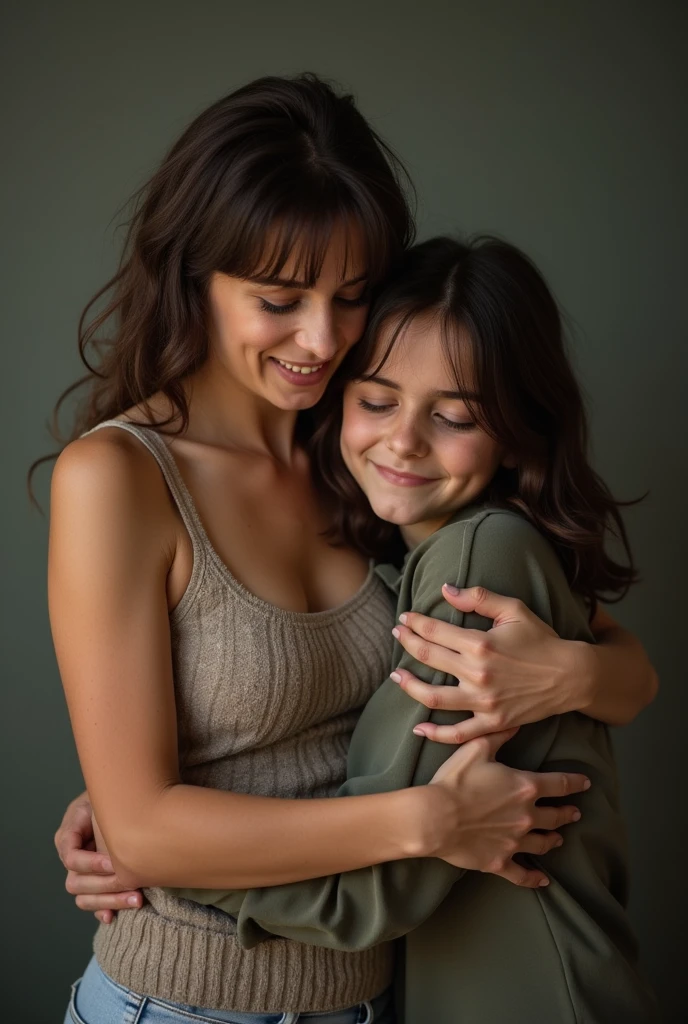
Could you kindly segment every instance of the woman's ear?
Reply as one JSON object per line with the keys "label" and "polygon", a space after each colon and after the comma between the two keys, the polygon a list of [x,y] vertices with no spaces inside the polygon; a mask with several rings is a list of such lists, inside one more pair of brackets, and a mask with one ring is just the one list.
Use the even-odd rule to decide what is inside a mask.
{"label": "woman's ear", "polygon": [[510,469],[514,469],[518,466],[518,461],[516,456],[511,454],[506,454],[503,458],[501,464],[505,468]]}

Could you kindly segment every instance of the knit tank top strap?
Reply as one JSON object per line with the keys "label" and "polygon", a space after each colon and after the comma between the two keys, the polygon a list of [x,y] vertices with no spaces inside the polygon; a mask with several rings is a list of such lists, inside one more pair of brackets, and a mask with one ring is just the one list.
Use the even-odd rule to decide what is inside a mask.
{"label": "knit tank top strap", "polygon": [[191,495],[182,478],[173,456],[161,435],[155,429],[112,418],[101,423],[87,432],[89,434],[106,427],[116,427],[134,435],[150,452],[157,462],[191,539],[194,557],[193,578],[198,576],[204,563],[209,543]]}

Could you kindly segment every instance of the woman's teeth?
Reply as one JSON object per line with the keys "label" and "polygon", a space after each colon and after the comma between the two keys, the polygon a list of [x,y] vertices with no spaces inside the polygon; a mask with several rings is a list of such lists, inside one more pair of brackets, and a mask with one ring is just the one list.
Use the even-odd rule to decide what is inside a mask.
{"label": "woman's teeth", "polygon": [[324,363],[305,366],[298,366],[279,359],[275,357],[277,362],[281,365],[293,372],[304,374],[308,374],[313,373],[321,369]]}

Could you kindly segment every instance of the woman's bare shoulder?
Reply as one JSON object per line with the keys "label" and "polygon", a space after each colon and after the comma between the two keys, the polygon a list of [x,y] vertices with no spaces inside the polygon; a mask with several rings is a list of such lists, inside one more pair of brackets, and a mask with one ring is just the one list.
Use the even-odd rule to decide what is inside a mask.
{"label": "woman's bare shoulder", "polygon": [[105,524],[118,523],[135,525],[137,531],[154,529],[158,534],[168,528],[173,531],[176,525],[170,496],[160,470],[153,456],[138,439],[129,432],[116,427],[104,427],[97,431],[74,440],[65,447],[56,461],[51,482],[51,517],[65,513],[77,521],[98,519]]}

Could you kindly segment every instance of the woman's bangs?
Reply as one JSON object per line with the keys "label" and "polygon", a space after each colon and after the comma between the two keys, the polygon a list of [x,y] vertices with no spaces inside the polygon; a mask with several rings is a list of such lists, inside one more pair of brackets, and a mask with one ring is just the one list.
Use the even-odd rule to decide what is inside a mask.
{"label": "woman's bangs", "polygon": [[[392,250],[390,228],[380,210],[372,204],[339,197],[328,203],[322,203],[322,196],[304,197],[300,201],[278,209],[257,203],[254,209],[230,232],[226,227],[222,234],[231,239],[220,259],[220,270],[235,277],[272,279],[282,276],[288,265],[288,277],[306,288],[313,288],[319,278],[335,228],[344,224],[344,244],[337,272],[342,282],[353,272],[366,274],[371,285],[375,286],[387,274]],[[363,264],[354,268],[353,264],[362,244]]]}

